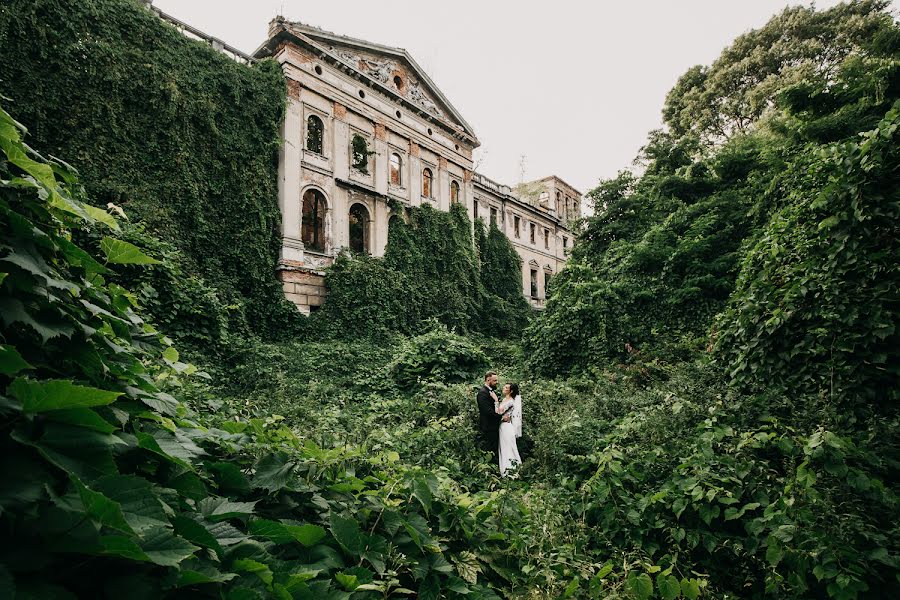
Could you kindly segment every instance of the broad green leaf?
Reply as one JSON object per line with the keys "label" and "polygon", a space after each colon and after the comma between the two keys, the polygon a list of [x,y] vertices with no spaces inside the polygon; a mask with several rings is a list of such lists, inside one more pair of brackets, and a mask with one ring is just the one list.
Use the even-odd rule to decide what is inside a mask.
{"label": "broad green leaf", "polygon": [[218,521],[240,516],[251,515],[254,513],[256,502],[233,502],[225,498],[217,497],[211,497],[205,499],[198,503],[198,508],[203,515],[208,519],[214,521]]}
{"label": "broad green leaf", "polygon": [[784,554],[780,545],[774,537],[770,536],[769,538],[768,545],[766,552],[766,561],[772,566],[776,566],[781,560]]}
{"label": "broad green leaf", "polygon": [[335,573],[335,578],[337,581],[346,591],[351,592],[355,590],[360,584],[358,581],[356,576],[352,574],[347,574],[343,572]]}
{"label": "broad green leaf", "polygon": [[250,485],[248,479],[244,474],[235,464],[228,462],[218,462],[214,463],[207,463],[207,468],[211,471],[221,493],[245,493],[250,491]]}
{"label": "broad green leaf", "polygon": [[649,575],[644,573],[637,575],[633,572],[631,572],[625,582],[625,588],[630,594],[630,595],[638,600],[646,600],[652,597],[653,593],[653,583]]}
{"label": "broad green leaf", "polygon": [[180,494],[195,501],[199,501],[208,496],[209,494],[204,481],[196,474],[190,471],[186,471],[173,477],[166,482],[167,487],[177,490]]}
{"label": "broad green leaf", "polygon": [[216,569],[210,565],[202,565],[192,566],[188,568],[182,565],[176,587],[185,587],[193,585],[215,583],[223,583],[234,579],[237,575],[233,573],[224,573]]}
{"label": "broad green leaf", "polygon": [[420,585],[418,592],[418,596],[419,600],[438,600],[441,596],[441,590],[440,581],[438,577],[434,572],[425,578]]}
{"label": "broad green leaf", "polygon": [[562,594],[562,598],[569,598],[573,596],[579,588],[580,578],[576,575],[569,583]]}
{"label": "broad green leaf", "polygon": [[134,531],[125,518],[120,505],[100,492],[89,489],[76,477],[70,477],[78,492],[84,506],[85,512],[102,525],[132,535]]}
{"label": "broad green leaf", "polygon": [[337,514],[332,512],[330,516],[330,524],[332,533],[340,545],[348,552],[352,554],[358,555],[364,551],[365,545],[363,535],[358,524],[355,520],[344,518]]}
{"label": "broad green leaf", "polygon": [[288,456],[284,453],[279,452],[265,456],[255,465],[255,476],[253,477],[252,484],[254,488],[262,488],[273,492],[284,488],[290,479],[294,463],[288,460]]}
{"label": "broad green leaf", "polygon": [[0,374],[7,375],[14,375],[23,370],[33,368],[30,364],[25,361],[14,347],[10,345],[2,344],[0,347]]}
{"label": "broad green leaf", "polygon": [[162,356],[164,359],[172,363],[178,362],[179,357],[179,353],[175,348],[170,346],[163,351]]}
{"label": "broad green leaf", "polygon": [[108,226],[112,229],[118,231],[120,228],[114,217],[110,213],[103,209],[84,203],[82,207],[89,217]]}
{"label": "broad green leaf", "polygon": [[478,575],[481,571],[481,567],[477,557],[472,551],[461,551],[457,557],[451,556],[451,560],[455,566],[460,577],[470,584],[477,584]]}
{"label": "broad green leaf", "polygon": [[77,385],[68,380],[58,380],[40,381],[27,379],[19,377],[9,386],[9,393],[21,401],[25,412],[38,412],[79,407],[87,407],[107,405],[113,403],[122,393]]}
{"label": "broad green leaf", "polygon": [[125,519],[133,530],[139,534],[146,530],[168,526],[169,522],[163,506],[153,489],[153,485],[145,479],[131,475],[118,475],[102,478],[93,484],[94,488],[119,504],[121,508]]}
{"label": "broad green leaf", "polygon": [[675,600],[681,593],[681,587],[677,578],[671,574],[661,573],[657,576],[656,583],[660,596],[664,600]]}
{"label": "broad green leaf", "polygon": [[64,423],[98,431],[102,433],[111,433],[119,429],[104,419],[93,410],[89,408],[73,408],[71,409],[65,409],[49,411],[44,414],[46,419],[58,422]]}
{"label": "broad green leaf", "polygon": [[418,476],[413,479],[412,486],[412,496],[416,498],[421,504],[425,510],[426,514],[430,513],[432,505],[432,493],[425,479]]}
{"label": "broad green leaf", "polygon": [[187,558],[200,548],[191,544],[185,539],[175,536],[169,528],[159,527],[144,532],[141,547],[151,562],[164,566],[174,567]]}
{"label": "broad green leaf", "polygon": [[204,523],[204,527],[214,536],[218,543],[224,546],[234,545],[249,539],[247,535],[230,524],[226,521],[220,521],[218,522]]}
{"label": "broad green leaf", "polygon": [[265,538],[277,544],[284,544],[291,543],[295,541],[293,537],[288,531],[286,526],[279,522],[263,519],[257,519],[249,522],[248,530],[252,535]]}
{"label": "broad green leaf", "polygon": [[680,581],[681,592],[687,600],[695,600],[699,597],[700,591],[699,580],[692,578],[690,579],[684,578]]}
{"label": "broad green leaf", "polygon": [[39,335],[45,343],[58,337],[70,338],[74,331],[73,327],[67,323],[57,322],[48,322],[42,317],[40,321],[34,317],[20,300],[10,297],[2,297],[0,301],[0,320],[9,325],[20,323],[32,329]]}
{"label": "broad green leaf", "polygon": [[127,242],[113,238],[105,237],[101,242],[101,249],[104,253],[108,262],[115,264],[136,264],[140,265],[159,264],[159,261],[145,254],[137,247]]}
{"label": "broad green leaf", "polygon": [[252,573],[258,576],[262,581],[268,585],[272,584],[273,578],[273,574],[271,570],[267,565],[251,559],[240,559],[233,562],[232,567],[235,571]]}
{"label": "broad green leaf", "polygon": [[223,556],[223,549],[218,539],[202,524],[195,520],[183,515],[178,515],[173,519],[173,523],[176,533],[190,542],[200,546],[213,549],[220,558]]}
{"label": "broad green leaf", "polygon": [[149,558],[140,547],[134,537],[119,535],[103,536],[100,540],[102,547],[103,554],[120,556],[130,560],[150,562]]}
{"label": "broad green leaf", "polygon": [[612,572],[613,568],[612,563],[606,563],[597,573],[594,577],[599,579],[603,579]]}
{"label": "broad green leaf", "polygon": [[325,537],[326,533],[325,529],[319,526],[311,524],[305,524],[298,526],[289,525],[287,527],[292,536],[299,542],[306,547],[310,547],[315,545]]}

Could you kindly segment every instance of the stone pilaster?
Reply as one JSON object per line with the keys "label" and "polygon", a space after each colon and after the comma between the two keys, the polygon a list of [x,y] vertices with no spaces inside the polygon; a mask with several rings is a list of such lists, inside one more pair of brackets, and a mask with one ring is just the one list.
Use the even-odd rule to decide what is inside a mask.
{"label": "stone pilaster", "polygon": [[302,204],[300,188],[301,180],[302,107],[298,100],[289,98],[281,134],[284,141],[279,154],[278,200],[282,215],[281,225],[282,231],[282,240],[281,260],[303,260],[303,245],[301,241],[301,214]]}

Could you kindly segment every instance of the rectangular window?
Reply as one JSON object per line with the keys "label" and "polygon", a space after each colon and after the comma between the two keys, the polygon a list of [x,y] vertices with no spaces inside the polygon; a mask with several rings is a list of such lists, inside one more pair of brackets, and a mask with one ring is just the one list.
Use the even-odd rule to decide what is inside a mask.
{"label": "rectangular window", "polygon": [[534,223],[530,224],[530,241],[532,244],[536,243],[535,241],[536,227]]}
{"label": "rectangular window", "polygon": [[544,274],[544,296],[546,299],[548,292],[549,286],[551,278],[551,273],[545,271]]}
{"label": "rectangular window", "polygon": [[491,206],[490,211],[490,224],[493,226],[497,226],[497,209]]}
{"label": "rectangular window", "polygon": [[568,241],[567,237],[563,237],[563,248],[565,251],[568,247]]}
{"label": "rectangular window", "polygon": [[514,234],[516,238],[520,238],[520,217],[516,216],[514,216]]}
{"label": "rectangular window", "polygon": [[531,298],[538,298],[538,271],[535,269],[531,269],[530,273],[531,277],[530,282],[531,290]]}
{"label": "rectangular window", "polygon": [[473,205],[473,222],[477,220],[478,216],[478,202],[474,200]]}
{"label": "rectangular window", "polygon": [[544,229],[544,236],[545,248],[549,250],[549,233],[550,233],[548,229]]}

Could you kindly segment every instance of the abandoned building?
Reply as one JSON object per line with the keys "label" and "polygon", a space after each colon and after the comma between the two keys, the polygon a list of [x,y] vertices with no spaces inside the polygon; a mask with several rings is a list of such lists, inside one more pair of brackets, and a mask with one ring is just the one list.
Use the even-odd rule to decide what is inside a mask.
{"label": "abandoned building", "polygon": [[406,51],[332,33],[277,17],[270,25],[268,38],[253,58],[274,57],[282,66],[288,85],[288,104],[282,135],[284,140],[279,160],[279,203],[282,213],[282,247],[278,270],[287,297],[306,313],[319,307],[324,301],[324,270],[343,248],[383,256],[392,218],[405,218],[405,210],[393,211],[390,206],[412,207],[428,204],[445,211],[454,203],[463,203],[469,215],[494,224],[506,234],[522,258],[522,292],[537,309],[543,306],[547,281],[563,266],[574,236],[569,224],[580,215],[580,193],[555,175],[511,188],[473,171],[472,151],[480,144],[472,128]]}

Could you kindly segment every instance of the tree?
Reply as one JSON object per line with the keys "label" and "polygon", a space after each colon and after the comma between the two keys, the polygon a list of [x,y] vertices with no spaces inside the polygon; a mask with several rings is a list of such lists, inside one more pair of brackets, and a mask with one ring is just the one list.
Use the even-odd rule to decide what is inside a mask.
{"label": "tree", "polygon": [[774,106],[778,92],[790,85],[811,77],[831,78],[846,58],[852,55],[873,55],[885,52],[882,42],[885,36],[893,36],[896,29],[893,19],[886,9],[891,4],[884,0],[855,0],[824,11],[818,11],[812,6],[789,7],[773,18],[763,27],[739,36],[710,67],[696,66],[686,72],[667,96],[663,111],[664,121],[674,135],[680,137],[690,133],[710,144],[718,144],[738,134],[747,133]]}

